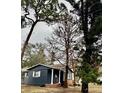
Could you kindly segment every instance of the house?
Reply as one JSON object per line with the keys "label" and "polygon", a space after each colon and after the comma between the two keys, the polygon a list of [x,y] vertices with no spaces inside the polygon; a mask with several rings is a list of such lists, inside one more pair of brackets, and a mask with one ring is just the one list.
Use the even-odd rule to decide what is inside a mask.
{"label": "house", "polygon": [[[57,83],[62,85],[64,81],[64,76],[65,72],[62,68],[58,68],[53,66],[49,66],[42,64],[38,64],[36,65],[31,67],[24,70],[23,68],[22,71],[22,81],[21,79],[22,84],[32,85],[45,86],[47,84],[57,84]],[[72,71],[70,70],[68,70],[68,79],[72,79]]]}
{"label": "house", "polygon": [[[72,70],[69,66],[68,75],[68,81],[67,79],[68,85],[73,86],[74,84],[74,75],[73,68]],[[53,66],[53,67],[62,69],[65,73],[65,66],[64,66],[60,64],[56,64],[54,65]]]}

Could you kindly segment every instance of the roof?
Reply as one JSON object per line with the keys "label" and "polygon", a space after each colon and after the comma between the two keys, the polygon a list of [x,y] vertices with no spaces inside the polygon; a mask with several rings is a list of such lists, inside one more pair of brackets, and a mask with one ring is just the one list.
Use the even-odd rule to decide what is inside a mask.
{"label": "roof", "polygon": [[28,68],[27,70],[33,69],[34,68],[38,66],[44,66],[48,68],[60,70],[63,70],[61,68],[57,68],[49,65],[41,64],[37,64],[33,66]]}
{"label": "roof", "polygon": [[[33,66],[28,68],[24,68],[25,71],[32,69],[38,66],[44,66],[48,68],[59,70],[66,72],[65,71],[65,67],[64,66],[60,64],[52,65],[39,64],[35,64],[37,65],[33,65]],[[68,69],[72,72],[73,72],[70,68]]]}
{"label": "roof", "polygon": [[28,68],[26,67],[21,69],[22,72],[26,72]]}
{"label": "roof", "polygon": [[[61,70],[65,71],[65,66],[61,64],[56,64],[54,65],[51,66],[59,69],[63,69]],[[73,72],[71,69],[71,68],[68,69],[72,72]]]}

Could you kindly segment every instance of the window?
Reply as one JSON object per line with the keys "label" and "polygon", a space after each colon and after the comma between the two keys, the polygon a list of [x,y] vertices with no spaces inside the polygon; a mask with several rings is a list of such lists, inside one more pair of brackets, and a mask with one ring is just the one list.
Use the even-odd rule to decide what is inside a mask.
{"label": "window", "polygon": [[72,78],[72,74],[70,73],[68,73],[68,79],[71,80]]}
{"label": "window", "polygon": [[40,77],[40,71],[33,71],[33,77]]}
{"label": "window", "polygon": [[24,75],[24,77],[28,77],[28,73],[26,72]]}

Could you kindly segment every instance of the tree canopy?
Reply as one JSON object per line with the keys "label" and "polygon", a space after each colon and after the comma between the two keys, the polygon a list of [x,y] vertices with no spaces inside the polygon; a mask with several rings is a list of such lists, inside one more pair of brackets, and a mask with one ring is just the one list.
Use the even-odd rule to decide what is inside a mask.
{"label": "tree canopy", "polygon": [[[37,22],[44,21],[48,23],[52,23],[54,22],[58,24],[59,25],[57,29],[54,29],[54,34],[52,38],[49,42],[52,46],[53,45],[50,51],[52,56],[51,61],[55,60],[55,56],[56,56],[54,49],[60,50],[67,56],[61,56],[61,58],[66,59],[66,71],[67,69],[71,50],[79,52],[78,53],[78,60],[80,63],[78,66],[77,74],[82,80],[82,93],[88,93],[88,83],[93,82],[98,82],[98,77],[102,74],[99,70],[102,64],[102,4],[101,0],[65,0],[74,8],[69,13],[66,6],[62,3],[60,4],[59,5],[58,0],[21,0],[22,2],[22,11],[24,11],[24,12],[21,18],[22,22],[21,21],[22,27],[25,27],[25,25],[31,25],[31,28],[29,33],[24,44],[21,57],[23,58],[24,52],[25,50],[34,28],[37,23]],[[69,14],[70,15],[72,15],[74,14],[78,17],[78,21],[74,21],[74,18],[72,17],[67,18]],[[80,32],[82,37],[81,36],[80,40],[76,39],[74,41],[74,37],[79,35],[79,31]],[[38,57],[39,55],[33,55],[31,58],[35,59],[36,56]],[[43,54],[39,52],[37,52],[41,55]],[[33,17],[29,16],[33,15]],[[75,29],[76,26],[76,31]]]}
{"label": "tree canopy", "polygon": [[22,11],[21,20],[21,24],[22,28],[27,27],[25,26],[29,25],[31,26],[30,31],[27,37],[23,46],[21,56],[21,60],[23,60],[23,57],[26,47],[27,46],[33,31],[35,26],[36,26],[37,23],[43,21],[49,23],[54,22],[60,19],[58,18],[60,17],[58,17],[61,11],[60,12],[61,5],[58,4],[58,0],[21,0],[21,7]]}
{"label": "tree canopy", "polygon": [[25,55],[24,53],[24,58],[22,62],[22,68],[25,67],[30,67],[37,64],[47,64],[46,59],[46,57],[44,51],[44,45],[42,44],[38,44],[40,43],[32,44],[30,42],[26,48]]}
{"label": "tree canopy", "polygon": [[97,82],[97,79],[100,74],[99,72],[99,68],[101,65],[101,56],[102,40],[102,34],[101,36],[102,30],[102,4],[101,0],[77,0],[79,1],[71,0],[65,0],[67,1],[73,6],[74,10],[72,11],[71,12],[78,15],[79,16],[81,25],[80,24],[80,29],[83,33],[83,36],[81,41],[82,47],[76,49],[80,49],[79,52],[81,60],[80,59],[81,65],[79,67],[78,71],[78,75],[81,77],[82,81],[82,93],[88,93],[88,83],[91,82]]}

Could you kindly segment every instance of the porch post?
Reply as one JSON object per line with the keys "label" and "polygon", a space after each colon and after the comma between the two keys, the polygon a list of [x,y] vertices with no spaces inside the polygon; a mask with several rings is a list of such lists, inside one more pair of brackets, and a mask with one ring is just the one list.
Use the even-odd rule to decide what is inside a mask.
{"label": "porch post", "polygon": [[53,69],[51,69],[52,73],[51,74],[51,84],[53,84],[53,73],[54,73]]}
{"label": "porch post", "polygon": [[61,71],[59,69],[59,84],[60,82],[60,76],[61,78],[60,74],[61,76]]}

